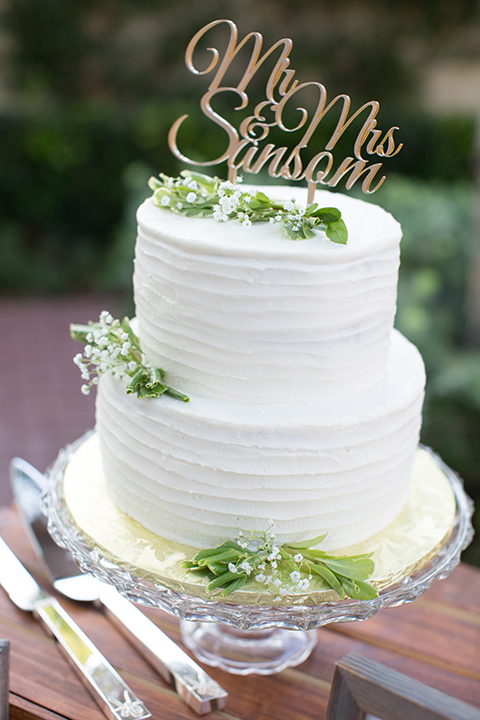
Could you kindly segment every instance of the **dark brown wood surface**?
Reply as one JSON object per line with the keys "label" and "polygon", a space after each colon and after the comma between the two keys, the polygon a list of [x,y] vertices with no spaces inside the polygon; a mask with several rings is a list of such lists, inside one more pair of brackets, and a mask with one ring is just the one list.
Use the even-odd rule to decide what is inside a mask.
{"label": "dark brown wood surface", "polygon": [[[229,693],[227,709],[205,716],[210,720],[324,720],[335,662],[350,652],[354,651],[480,708],[480,570],[461,564],[446,580],[436,581],[423,597],[411,604],[385,610],[365,622],[334,624],[318,630],[319,642],[311,656],[301,665],[270,676],[235,676],[215,668],[205,668]],[[40,626],[31,615],[16,608],[0,587],[0,638],[10,639],[10,720],[61,720],[104,720],[104,716],[56,648],[54,640],[46,636]],[[64,607],[122,675],[158,720],[179,720],[197,717],[158,676],[98,610],[87,604],[78,604],[59,598]],[[44,582],[35,556],[15,511],[10,508],[0,508],[0,534],[39,581]],[[177,620],[164,612],[144,609],[145,613],[174,640],[181,645]]]}

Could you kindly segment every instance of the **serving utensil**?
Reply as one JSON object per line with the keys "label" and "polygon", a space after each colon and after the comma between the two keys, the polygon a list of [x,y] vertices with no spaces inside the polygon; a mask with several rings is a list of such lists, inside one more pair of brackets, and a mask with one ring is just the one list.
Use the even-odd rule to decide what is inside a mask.
{"label": "serving utensil", "polygon": [[109,719],[116,718],[120,720],[142,720],[152,716],[141,700],[139,700],[122,678],[61,606],[56,599],[48,595],[38,584],[17,558],[1,537],[0,539],[0,582],[13,602],[22,610],[33,612],[50,634],[56,638],[59,647],[105,714]]}
{"label": "serving utensil", "polygon": [[46,484],[44,475],[22,458],[13,458],[10,467],[10,475],[12,490],[23,520],[33,545],[47,572],[50,580],[56,590],[71,599],[86,602],[100,602],[104,607],[109,618],[122,633],[169,684],[173,686],[183,701],[200,715],[225,707],[227,692],[137,608],[119,594],[115,588],[79,570],[68,551],[56,545],[48,532],[46,519],[41,511],[40,498]]}

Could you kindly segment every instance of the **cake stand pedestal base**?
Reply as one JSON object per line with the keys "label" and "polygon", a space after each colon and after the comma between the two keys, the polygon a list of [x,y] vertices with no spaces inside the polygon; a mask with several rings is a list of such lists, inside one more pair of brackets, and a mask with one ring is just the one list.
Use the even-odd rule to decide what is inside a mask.
{"label": "cake stand pedestal base", "polygon": [[287,667],[298,665],[308,657],[317,643],[317,630],[295,630],[280,628],[271,628],[263,630],[242,630],[218,623],[182,620],[181,625],[182,635],[185,643],[198,659],[209,665],[219,667],[231,673],[243,675],[252,674],[268,675],[279,672]]}

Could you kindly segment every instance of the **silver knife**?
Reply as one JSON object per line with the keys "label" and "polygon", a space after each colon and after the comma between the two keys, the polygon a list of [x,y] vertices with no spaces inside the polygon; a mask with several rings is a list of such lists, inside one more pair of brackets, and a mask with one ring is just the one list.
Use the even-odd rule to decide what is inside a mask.
{"label": "silver knife", "polygon": [[55,589],[69,598],[80,601],[100,601],[106,609],[108,617],[115,625],[165,680],[174,687],[181,698],[200,715],[223,708],[226,704],[227,692],[137,608],[117,592],[115,588],[79,570],[68,551],[56,545],[47,530],[47,521],[40,509],[40,497],[46,484],[44,475],[27,462],[18,457],[11,460],[10,473],[12,490],[23,519],[37,553],[43,561]]}
{"label": "silver knife", "polygon": [[0,537],[0,582],[14,603],[23,610],[33,612],[46,628],[56,639],[60,648],[107,717],[119,720],[141,720],[152,715],[121,677],[54,598],[45,593],[3,540]]}

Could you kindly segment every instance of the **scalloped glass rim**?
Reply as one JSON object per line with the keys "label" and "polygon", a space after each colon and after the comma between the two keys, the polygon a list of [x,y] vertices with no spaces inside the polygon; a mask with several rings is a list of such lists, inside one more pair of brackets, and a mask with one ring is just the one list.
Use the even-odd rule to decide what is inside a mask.
{"label": "scalloped glass rim", "polygon": [[100,553],[97,547],[92,546],[79,531],[66,504],[63,489],[63,473],[73,453],[90,436],[90,432],[62,450],[47,474],[47,489],[43,497],[44,510],[48,518],[49,531],[57,544],[69,550],[82,571],[90,573],[105,582],[115,585],[118,591],[130,600],[147,606],[160,608],[180,618],[187,620],[215,621],[244,630],[274,627],[309,630],[331,622],[362,620],[371,617],[381,609],[413,601],[429,588],[433,580],[447,577],[459,563],[461,553],[469,544],[473,536],[471,520],[473,512],[473,503],[464,491],[461,479],[431,449],[423,447],[431,456],[448,479],[456,499],[456,513],[452,530],[436,555],[423,567],[395,584],[380,590],[378,598],[366,601],[347,600],[326,602],[312,606],[291,606],[287,607],[244,605],[200,598],[170,589],[151,579],[145,579],[136,575],[134,567],[125,568],[120,566]]}

